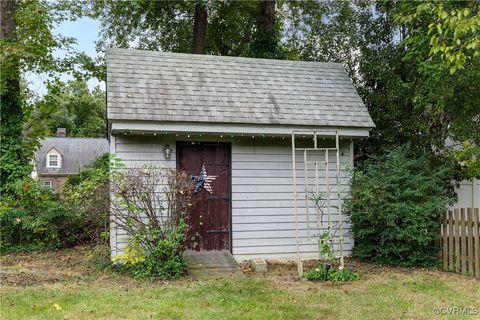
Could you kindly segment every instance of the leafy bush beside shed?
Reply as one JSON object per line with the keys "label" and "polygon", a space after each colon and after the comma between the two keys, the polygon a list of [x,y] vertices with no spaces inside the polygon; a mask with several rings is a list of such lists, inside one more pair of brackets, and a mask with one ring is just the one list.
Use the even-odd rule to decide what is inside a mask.
{"label": "leafy bush beside shed", "polygon": [[358,258],[378,263],[403,266],[430,265],[437,263],[439,221],[451,199],[447,190],[452,168],[447,166],[435,167],[426,156],[414,156],[408,143],[383,155],[370,158],[358,169],[354,173],[352,181],[352,191],[348,206],[351,215],[352,231],[355,241],[353,253]]}

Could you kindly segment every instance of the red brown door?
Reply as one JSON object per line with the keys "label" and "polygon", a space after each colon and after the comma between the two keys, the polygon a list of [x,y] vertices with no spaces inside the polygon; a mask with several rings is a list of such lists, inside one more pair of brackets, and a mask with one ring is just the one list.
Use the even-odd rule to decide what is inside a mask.
{"label": "red brown door", "polygon": [[230,218],[231,172],[230,168],[231,160],[230,144],[220,143],[192,142],[179,142],[177,145],[178,164],[179,168],[185,170],[188,175],[192,177],[192,186],[195,190],[194,197],[193,206],[189,213],[188,221],[189,227],[189,248],[197,250],[230,250]]}

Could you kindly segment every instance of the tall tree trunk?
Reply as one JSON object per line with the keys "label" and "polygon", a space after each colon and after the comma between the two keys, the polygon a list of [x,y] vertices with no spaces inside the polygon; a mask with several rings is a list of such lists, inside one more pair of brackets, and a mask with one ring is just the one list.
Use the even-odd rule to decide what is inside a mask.
{"label": "tall tree trunk", "polygon": [[13,35],[15,28],[15,23],[14,19],[15,11],[15,4],[13,0],[0,0],[0,13],[1,27],[0,34],[2,39],[8,38]]}
{"label": "tall tree trunk", "polygon": [[274,0],[259,0],[258,5],[256,21],[256,28],[254,37],[250,47],[250,55],[253,57],[264,58],[285,59],[284,55],[280,49],[280,33],[275,29],[276,1]]}
{"label": "tall tree trunk", "polygon": [[207,25],[207,11],[204,5],[199,1],[197,1],[195,8],[194,22],[193,33],[193,43],[192,50],[194,54],[205,54],[206,31]]}
{"label": "tall tree trunk", "polygon": [[260,0],[258,4],[257,26],[257,30],[264,33],[273,33],[275,25],[275,12],[276,0]]}
{"label": "tall tree trunk", "polygon": [[[5,40],[11,42],[15,41],[15,32],[16,24],[14,18],[16,11],[15,4],[15,0],[0,0],[0,20],[1,22],[0,39]],[[7,57],[6,59],[11,61],[3,61],[2,64],[6,62],[11,64],[14,69],[15,69],[12,76],[7,76],[5,87],[15,92],[11,92],[18,97],[20,92],[19,85],[18,64],[18,58],[14,57]]]}
{"label": "tall tree trunk", "polygon": [[16,52],[7,47],[13,47],[16,40],[16,24],[15,20],[16,6],[16,1],[12,0],[0,0],[0,37],[4,46],[1,50],[5,53],[0,64],[1,89],[0,104],[1,111],[0,116],[0,193],[11,190],[12,183],[28,175],[28,159],[25,159],[23,152],[23,141],[22,132],[24,115],[20,101],[20,81],[19,58]]}

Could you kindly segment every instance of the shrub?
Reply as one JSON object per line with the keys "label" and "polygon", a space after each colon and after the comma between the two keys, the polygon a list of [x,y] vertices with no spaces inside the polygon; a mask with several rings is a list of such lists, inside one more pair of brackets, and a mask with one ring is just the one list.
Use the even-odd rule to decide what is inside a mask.
{"label": "shrub", "polygon": [[61,194],[55,193],[39,184],[36,180],[28,179],[16,183],[11,194],[7,197],[3,197],[0,204],[0,234],[1,240],[0,251],[7,252],[22,250],[38,250],[65,247],[81,243],[106,244],[108,239],[109,185],[109,158],[108,154],[98,159],[78,175],[69,178]]}
{"label": "shrub", "polygon": [[139,278],[146,278],[153,279],[157,278],[164,279],[178,279],[184,275],[186,266],[181,256],[186,238],[187,225],[182,219],[177,228],[166,234],[165,238],[159,238],[153,251],[146,251],[138,245],[137,241],[131,239],[124,255],[118,256],[115,260],[121,262],[115,266],[119,270],[127,272],[133,276]]}
{"label": "shrub", "polygon": [[358,273],[354,272],[352,268],[336,269],[327,269],[326,264],[320,263],[316,268],[308,271],[303,274],[305,278],[311,281],[324,281],[341,282],[345,282],[354,281],[359,279]]}
{"label": "shrub", "polygon": [[60,200],[58,195],[43,187],[36,180],[28,179],[17,183],[14,187],[13,195],[7,198],[2,198],[0,209],[0,235],[1,239],[0,248],[0,252],[8,252],[22,250],[37,250],[49,248],[56,248],[73,245],[77,242],[77,235],[81,232],[83,224],[81,215],[72,210]]}
{"label": "shrub", "polygon": [[115,173],[112,183],[112,189],[115,196],[111,211],[114,223],[126,232],[129,237],[129,243],[123,254],[116,257],[115,259],[117,269],[128,272],[137,277],[146,278],[177,279],[185,273],[185,265],[181,257],[184,251],[188,228],[185,222],[188,208],[192,205],[192,184],[185,172],[170,169],[165,170],[154,167],[143,167]]}
{"label": "shrub", "polygon": [[446,190],[452,171],[448,166],[434,167],[425,156],[415,156],[411,154],[409,145],[405,145],[383,155],[370,158],[358,169],[353,174],[351,198],[348,202],[348,209],[351,216],[352,231],[355,242],[353,254],[363,260],[368,260],[378,263],[404,266],[431,265],[436,264],[438,249],[439,219],[451,199]]}
{"label": "shrub", "polygon": [[106,244],[109,238],[105,236],[108,230],[110,200],[109,187],[110,162],[116,160],[109,155],[109,153],[97,158],[93,163],[86,167],[77,175],[70,176],[62,191],[61,198],[66,205],[80,215],[83,222],[81,233],[77,235],[78,241],[95,245]]}

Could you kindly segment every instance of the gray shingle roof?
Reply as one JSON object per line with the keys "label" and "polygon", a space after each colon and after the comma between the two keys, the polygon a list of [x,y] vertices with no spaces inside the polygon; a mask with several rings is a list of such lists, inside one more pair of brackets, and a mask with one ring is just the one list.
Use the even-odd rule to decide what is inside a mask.
{"label": "gray shingle roof", "polygon": [[[107,139],[95,138],[68,138],[48,137],[43,140],[40,147],[35,156],[37,173],[40,174],[67,174],[78,173],[79,169],[93,162],[98,157],[109,152],[109,145]],[[46,168],[46,155],[53,147],[62,155],[62,168]]]}
{"label": "gray shingle roof", "polygon": [[109,49],[107,53],[107,117],[111,120],[189,121],[252,124],[270,124],[357,127],[374,127],[374,124],[356,90],[341,64],[244,58],[202,55],[181,54],[122,49]]}

